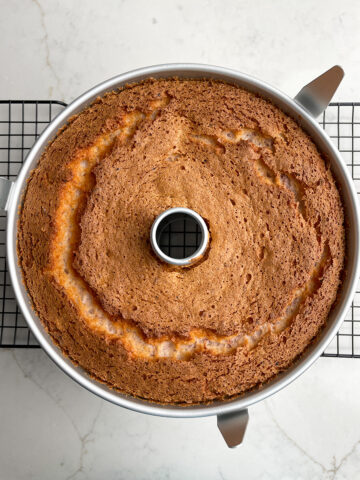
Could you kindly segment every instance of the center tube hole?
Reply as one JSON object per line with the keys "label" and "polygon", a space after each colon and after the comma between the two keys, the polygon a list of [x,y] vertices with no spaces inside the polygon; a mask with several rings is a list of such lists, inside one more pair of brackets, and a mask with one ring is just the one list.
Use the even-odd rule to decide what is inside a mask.
{"label": "center tube hole", "polygon": [[202,230],[196,218],[186,213],[174,213],[167,216],[159,223],[156,235],[156,240],[159,247],[162,252],[169,257],[176,259],[182,259],[190,257],[198,250],[202,243],[203,239],[203,235]]}

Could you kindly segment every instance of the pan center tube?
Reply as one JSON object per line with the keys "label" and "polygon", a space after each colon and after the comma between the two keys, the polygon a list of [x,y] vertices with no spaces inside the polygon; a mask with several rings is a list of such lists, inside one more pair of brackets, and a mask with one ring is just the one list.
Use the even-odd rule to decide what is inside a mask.
{"label": "pan center tube", "polygon": [[167,210],[160,214],[155,220],[152,226],[150,234],[150,240],[153,250],[160,260],[172,265],[185,266],[192,264],[201,259],[207,249],[209,241],[209,233],[206,223],[200,215],[191,209],[180,207],[175,207]]}

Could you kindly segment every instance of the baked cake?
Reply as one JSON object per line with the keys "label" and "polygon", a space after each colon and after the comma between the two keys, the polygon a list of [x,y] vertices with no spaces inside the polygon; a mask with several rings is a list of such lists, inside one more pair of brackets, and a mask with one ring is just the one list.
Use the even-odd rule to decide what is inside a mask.
{"label": "baked cake", "polygon": [[[307,134],[290,118],[264,98],[232,85],[210,80],[151,79],[103,96],[69,122],[47,148],[31,175],[23,201],[18,228],[18,253],[24,280],[35,310],[54,341],[71,360],[85,369],[96,379],[126,394],[162,403],[192,404],[233,397],[261,385],[291,365],[322,329],[336,298],[344,262],[345,240],[343,210],[339,193],[328,166]],[[205,255],[200,261],[186,268],[170,266],[154,256],[149,239],[151,225],[160,213],[172,207],[187,207],[199,213],[207,222],[211,240]]]}

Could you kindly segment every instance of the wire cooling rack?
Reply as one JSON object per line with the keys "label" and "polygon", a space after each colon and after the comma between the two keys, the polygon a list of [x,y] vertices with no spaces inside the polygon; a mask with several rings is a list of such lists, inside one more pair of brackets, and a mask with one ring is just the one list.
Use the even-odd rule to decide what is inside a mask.
{"label": "wire cooling rack", "polygon": [[191,256],[197,251],[201,244],[202,240],[202,234],[200,230],[199,225],[196,220],[185,214],[176,214],[175,219],[171,219],[171,216],[159,223],[158,231],[159,235],[158,242],[160,250],[167,256],[178,259],[182,259]]}
{"label": "wire cooling rack", "polygon": [[[0,101],[0,175],[11,179],[15,179],[28,152],[45,127],[62,111],[66,104],[58,101]],[[324,113],[320,123],[330,136],[342,154],[354,180],[358,192],[360,195],[360,103],[332,103]],[[17,305],[7,269],[5,254],[5,242],[6,214],[0,211],[0,347],[40,348],[29,329]],[[360,292],[359,285],[352,305],[339,332],[322,356],[334,357],[360,358]],[[182,241],[177,237],[176,242]]]}
{"label": "wire cooling rack", "polygon": [[[56,101],[0,101],[0,176],[6,177],[13,180],[15,179],[27,154],[37,138],[51,121],[63,110],[66,104]],[[6,214],[0,210],[0,347],[16,347],[39,348],[38,343],[27,326],[23,316],[19,310],[10,281],[5,258]]]}

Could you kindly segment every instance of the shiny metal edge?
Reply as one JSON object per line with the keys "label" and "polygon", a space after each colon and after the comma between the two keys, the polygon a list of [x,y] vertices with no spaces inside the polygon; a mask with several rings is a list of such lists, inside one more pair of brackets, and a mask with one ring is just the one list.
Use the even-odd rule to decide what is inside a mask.
{"label": "shiny metal edge", "polygon": [[315,118],[322,114],[327,107],[344,77],[344,71],[341,66],[336,65],[331,68],[314,79],[302,88],[294,98],[295,101],[311,115]]}
{"label": "shiny metal edge", "polygon": [[[117,405],[142,413],[161,416],[183,418],[216,415],[242,410],[253,404],[265,399],[288,385],[312,365],[329,344],[340,327],[354,295],[359,274],[359,209],[355,187],[344,162],[329,138],[313,118],[289,97],[276,89],[257,79],[236,71],[220,67],[197,64],[170,64],[143,68],[114,77],[93,88],[76,99],[47,127],[30,152],[14,186],[8,213],[7,244],[7,252],[10,275],[19,305],[30,328],[45,351],[62,370],[81,385],[97,395]],[[32,309],[31,302],[21,279],[21,272],[17,262],[16,245],[18,210],[29,173],[35,166],[43,150],[55,135],[59,128],[63,126],[71,116],[81,111],[99,96],[131,82],[137,82],[149,77],[159,78],[177,76],[184,78],[210,78],[230,82],[259,94],[272,101],[301,124],[313,139],[322,153],[328,157],[334,174],[341,188],[350,229],[349,234],[349,259],[347,267],[347,274],[339,301],[329,318],[328,324],[317,340],[293,366],[258,390],[247,393],[230,401],[220,401],[209,404],[188,407],[161,405],[121,394],[92,379],[82,368],[74,366],[70,360],[64,356],[59,348],[55,345]]]}
{"label": "shiny metal edge", "polygon": [[1,210],[5,210],[7,211],[11,203],[11,201],[12,191],[14,186],[14,182],[6,178],[2,177],[0,177],[0,208]]}
{"label": "shiny metal edge", "polygon": [[229,448],[235,448],[239,446],[243,443],[244,438],[249,420],[249,416],[248,409],[243,410],[221,414],[217,416],[217,425],[226,443]]}

